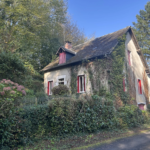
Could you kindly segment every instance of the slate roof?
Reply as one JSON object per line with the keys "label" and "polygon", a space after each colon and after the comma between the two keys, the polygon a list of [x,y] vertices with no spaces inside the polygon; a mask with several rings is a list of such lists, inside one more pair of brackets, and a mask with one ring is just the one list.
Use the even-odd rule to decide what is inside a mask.
{"label": "slate roof", "polygon": [[68,49],[67,49],[63,46],[61,46],[58,50],[56,54],[57,56],[59,53],[60,49],[61,49],[65,52],[71,53],[71,54],[75,55],[77,53],[72,50]]}
{"label": "slate roof", "polygon": [[73,51],[77,54],[74,56],[69,60],[65,63],[63,64],[59,64],[59,60],[58,58],[54,61],[46,66],[42,71],[46,71],[61,68],[62,66],[66,66],[74,63],[79,62],[86,59],[96,58],[96,57],[105,55],[106,54],[110,54],[118,43],[118,38],[125,34],[126,33],[130,30],[132,30],[131,27],[127,27],[125,28],[112,33],[105,35],[101,37],[96,38],[90,41],[88,41],[82,44],[76,46],[71,49]]}

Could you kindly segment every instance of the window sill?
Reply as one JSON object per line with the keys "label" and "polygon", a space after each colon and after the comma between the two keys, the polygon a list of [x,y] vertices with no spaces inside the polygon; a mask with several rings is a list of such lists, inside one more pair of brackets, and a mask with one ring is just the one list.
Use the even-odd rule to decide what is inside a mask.
{"label": "window sill", "polygon": [[85,93],[85,91],[81,91],[78,93]]}

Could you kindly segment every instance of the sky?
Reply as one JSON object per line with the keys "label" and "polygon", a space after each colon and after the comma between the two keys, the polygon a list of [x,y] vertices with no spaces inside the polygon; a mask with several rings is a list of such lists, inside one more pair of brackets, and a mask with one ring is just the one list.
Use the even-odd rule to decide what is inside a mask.
{"label": "sky", "polygon": [[129,26],[133,26],[132,22],[136,22],[136,15],[140,13],[138,12],[145,9],[145,6],[148,1],[149,0],[68,0],[68,12],[69,14],[72,18],[74,22],[78,25],[79,29],[84,30],[85,35],[89,37],[93,35],[94,33],[95,37],[99,37],[113,32],[126,27]]}

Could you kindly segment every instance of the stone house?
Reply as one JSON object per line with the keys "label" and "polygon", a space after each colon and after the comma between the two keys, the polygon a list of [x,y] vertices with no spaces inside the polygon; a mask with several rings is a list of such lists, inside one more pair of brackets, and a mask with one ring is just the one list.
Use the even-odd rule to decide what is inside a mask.
{"label": "stone house", "polygon": [[[66,42],[65,46],[61,46],[58,50],[56,54],[58,56],[56,60],[49,64],[41,70],[44,72],[44,87],[45,91],[48,95],[52,95],[52,88],[57,85],[62,84],[67,85],[70,89],[71,94],[81,93],[86,93],[90,94],[94,93],[99,92],[100,94],[106,91],[113,93],[116,92],[113,85],[119,86],[118,91],[123,93],[127,93],[134,102],[139,108],[143,110],[147,108],[146,106],[149,102],[149,94],[150,88],[148,83],[150,83],[149,74],[149,70],[146,62],[131,27],[127,27],[120,30],[103,36],[86,42],[82,44],[72,47],[71,42]],[[124,36],[123,44],[119,46],[119,39]],[[123,69],[119,73],[116,71],[119,67]],[[122,55],[122,59],[118,58]],[[116,64],[116,68],[115,70],[114,64]],[[120,82],[118,81],[122,78]],[[118,53],[118,55],[115,54]]]}

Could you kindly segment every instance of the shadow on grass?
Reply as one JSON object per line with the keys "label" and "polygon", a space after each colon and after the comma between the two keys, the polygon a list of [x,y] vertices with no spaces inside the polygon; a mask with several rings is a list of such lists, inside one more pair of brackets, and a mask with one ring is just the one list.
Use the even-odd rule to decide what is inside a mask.
{"label": "shadow on grass", "polygon": [[[104,146],[104,147],[108,145],[112,142],[115,141],[117,142],[116,145],[119,150],[122,146],[122,148],[126,148],[127,145],[123,143],[121,143],[121,141],[118,143],[117,141],[119,140],[124,140],[119,138],[126,138],[126,137],[135,135],[139,136],[136,134],[142,134],[142,132],[146,132],[146,131],[150,130],[150,127],[148,126],[144,126],[146,127],[139,128],[135,128],[128,130],[122,130],[104,131],[100,131],[96,133],[90,134],[83,134],[71,135],[64,138],[56,137],[47,137],[47,139],[43,140],[45,139],[40,140],[36,143],[34,143],[34,145],[27,146],[25,147],[21,147],[14,150],[25,150],[23,149],[30,150],[53,150],[64,150],[62,149],[68,150],[72,149],[73,150],[85,149],[98,150],[99,148],[99,146]],[[131,146],[134,145],[134,140],[133,142],[131,141],[132,137],[128,137],[131,138],[128,142],[130,147]],[[144,139],[144,141],[149,140],[150,136],[150,134],[144,137],[147,139]]]}

